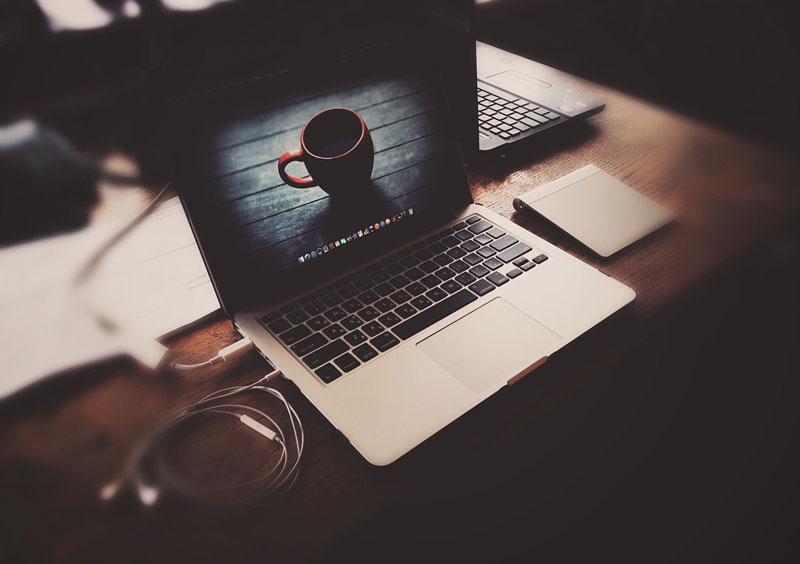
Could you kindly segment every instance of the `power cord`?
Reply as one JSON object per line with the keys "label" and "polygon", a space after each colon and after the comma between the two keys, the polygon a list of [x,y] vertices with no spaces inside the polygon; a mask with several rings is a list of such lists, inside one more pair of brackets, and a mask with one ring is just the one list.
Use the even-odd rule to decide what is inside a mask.
{"label": "power cord", "polygon": [[185,364],[174,361],[168,364],[169,368],[179,372],[187,372],[201,369],[216,365],[221,363],[230,361],[240,356],[253,348],[255,344],[247,338],[242,339],[220,350],[215,356],[204,362],[193,364]]}
{"label": "power cord", "polygon": [[[189,500],[205,504],[217,503],[236,507],[276,501],[290,490],[297,478],[304,445],[304,432],[301,420],[294,409],[277,389],[264,385],[281,375],[280,370],[275,370],[249,385],[221,389],[165,417],[154,430],[137,445],[119,477],[103,486],[99,493],[102,501],[114,500],[125,488],[133,488],[143,506],[153,506],[168,491]],[[280,450],[276,462],[261,475],[247,482],[225,487],[213,492],[193,487],[176,477],[169,467],[165,454],[171,450],[169,446],[172,433],[188,421],[206,413],[222,414],[234,417]],[[230,398],[248,391],[262,392],[279,401],[289,419],[289,427],[285,430],[267,413],[250,405],[230,403]],[[249,490],[237,496],[235,492],[243,488]]]}

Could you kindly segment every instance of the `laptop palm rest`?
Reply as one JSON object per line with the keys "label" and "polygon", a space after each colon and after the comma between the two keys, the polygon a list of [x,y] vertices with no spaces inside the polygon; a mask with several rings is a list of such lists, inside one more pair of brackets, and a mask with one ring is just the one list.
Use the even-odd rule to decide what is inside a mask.
{"label": "laptop palm rest", "polygon": [[528,366],[532,368],[551,352],[562,338],[502,298],[498,297],[418,343],[417,347],[459,381],[476,394],[483,394],[491,389],[497,389],[508,380],[508,376],[523,373]]}

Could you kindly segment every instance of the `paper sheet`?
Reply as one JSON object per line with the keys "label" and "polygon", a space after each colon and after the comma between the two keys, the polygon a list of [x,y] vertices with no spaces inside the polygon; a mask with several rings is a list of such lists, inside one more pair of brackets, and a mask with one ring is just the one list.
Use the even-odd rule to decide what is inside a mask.
{"label": "paper sheet", "polygon": [[[150,365],[158,361],[160,347],[154,339],[214,312],[219,306],[179,200],[175,198],[165,202],[112,249],[78,292],[72,286],[72,280],[84,261],[128,220],[88,227],[78,232],[0,250],[0,399],[49,375],[122,353],[127,353]],[[117,330],[108,332],[97,319],[102,318]]]}

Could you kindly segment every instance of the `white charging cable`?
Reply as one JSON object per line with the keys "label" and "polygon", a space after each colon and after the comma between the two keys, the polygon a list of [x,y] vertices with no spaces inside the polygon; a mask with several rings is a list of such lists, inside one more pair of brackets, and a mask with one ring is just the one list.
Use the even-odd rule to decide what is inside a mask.
{"label": "white charging cable", "polygon": [[213,357],[203,362],[195,364],[185,364],[174,361],[169,364],[170,368],[176,371],[183,372],[192,371],[209,367],[221,363],[230,361],[241,356],[248,351],[255,347],[253,343],[249,338],[242,338],[242,339],[222,349]]}
{"label": "white charging cable", "polygon": [[[281,375],[280,370],[274,370],[252,384],[221,389],[169,415],[136,446],[119,477],[105,485],[100,491],[101,500],[110,501],[126,488],[132,488],[143,505],[152,507],[168,490],[185,499],[206,504],[220,504],[226,506],[240,506],[274,501],[286,494],[296,481],[304,446],[304,432],[301,420],[294,409],[277,389],[264,385]],[[177,477],[170,468],[165,454],[171,451],[170,444],[171,435],[178,427],[204,413],[229,415],[236,418],[247,427],[262,436],[272,447],[280,450],[274,463],[260,475],[252,480],[211,491],[191,486]],[[250,405],[231,403],[229,398],[246,392],[261,392],[278,400],[290,422],[285,430],[266,412]],[[243,489],[247,491],[237,494],[236,492]]]}

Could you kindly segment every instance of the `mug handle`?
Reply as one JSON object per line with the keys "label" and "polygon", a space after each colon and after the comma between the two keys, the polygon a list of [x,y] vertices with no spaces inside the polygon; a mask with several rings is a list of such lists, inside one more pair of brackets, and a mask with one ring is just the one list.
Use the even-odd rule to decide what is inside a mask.
{"label": "mug handle", "polygon": [[311,177],[303,178],[296,177],[289,174],[285,171],[286,166],[291,162],[296,161],[303,161],[303,152],[301,148],[292,152],[286,152],[279,158],[278,165],[279,174],[282,180],[288,185],[299,188],[305,188],[315,186],[317,183]]}

